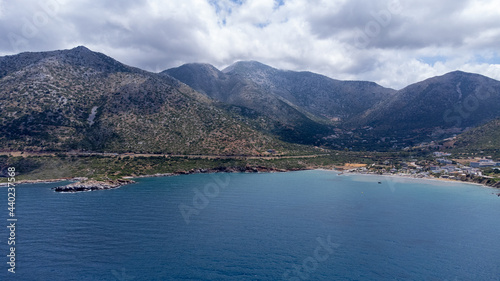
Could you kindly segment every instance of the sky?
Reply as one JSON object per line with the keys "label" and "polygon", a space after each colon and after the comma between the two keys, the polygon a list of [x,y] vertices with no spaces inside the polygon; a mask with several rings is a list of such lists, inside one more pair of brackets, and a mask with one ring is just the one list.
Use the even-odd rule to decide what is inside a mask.
{"label": "sky", "polygon": [[129,65],[155,72],[193,62],[209,63],[220,69],[240,60],[255,60],[280,69],[316,72],[339,80],[365,80],[377,82],[383,86],[400,89],[410,84],[455,70],[478,73],[500,80],[500,2],[496,0],[351,0],[122,0],[118,1],[102,0],[41,0],[37,1],[19,0],[0,0],[0,56],[15,54],[26,51],[44,51],[73,48],[82,45],[94,51],[101,52]]}

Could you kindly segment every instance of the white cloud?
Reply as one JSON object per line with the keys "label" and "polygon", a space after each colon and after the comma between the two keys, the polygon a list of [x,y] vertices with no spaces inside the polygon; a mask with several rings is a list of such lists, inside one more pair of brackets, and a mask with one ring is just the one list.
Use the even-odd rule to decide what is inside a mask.
{"label": "white cloud", "polygon": [[258,0],[203,0],[165,1],[157,0],[133,1],[43,0],[35,4],[30,0],[0,1],[0,54],[11,54],[23,50],[35,51],[70,48],[79,45],[85,45],[93,50],[105,53],[127,64],[153,71],[157,71],[189,62],[207,62],[221,68],[239,60],[258,60],[273,66],[285,69],[314,71],[338,79],[372,80],[388,87],[400,88],[423,79],[458,69],[477,73],[500,79],[499,67],[500,55],[497,50],[500,43],[500,9],[495,0],[453,0],[437,1],[373,0],[368,2],[360,0],[288,0],[280,1]]}
{"label": "white cloud", "polygon": [[4,15],[4,1],[2,0],[0,0],[0,20]]}

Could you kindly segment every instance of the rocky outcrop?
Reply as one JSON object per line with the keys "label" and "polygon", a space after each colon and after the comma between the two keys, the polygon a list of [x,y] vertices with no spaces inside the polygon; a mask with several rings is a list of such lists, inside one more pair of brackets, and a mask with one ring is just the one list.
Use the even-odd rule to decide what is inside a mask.
{"label": "rocky outcrop", "polygon": [[79,182],[53,188],[57,192],[80,192],[87,191],[104,190],[117,188],[121,186],[131,184],[136,182],[132,180],[119,179],[115,180],[101,181],[91,180]]}
{"label": "rocky outcrop", "polygon": [[487,178],[479,176],[473,176],[467,175],[469,176],[461,177],[460,180],[463,181],[468,182],[481,184],[487,186],[495,188],[500,188],[500,181],[497,181],[491,178]]}
{"label": "rocky outcrop", "polygon": [[[68,193],[77,192],[91,191],[113,189],[125,185],[135,183],[135,181],[128,179],[109,180],[105,181],[89,180],[84,179],[84,180],[66,185],[53,188],[55,192],[64,192]],[[271,167],[259,166],[242,166],[240,167],[221,167],[206,169],[201,169],[181,170],[174,173],[158,174],[147,176],[140,176],[138,177],[163,176],[168,176],[188,174],[209,173],[238,173],[281,172],[299,170],[301,169],[279,169]]]}

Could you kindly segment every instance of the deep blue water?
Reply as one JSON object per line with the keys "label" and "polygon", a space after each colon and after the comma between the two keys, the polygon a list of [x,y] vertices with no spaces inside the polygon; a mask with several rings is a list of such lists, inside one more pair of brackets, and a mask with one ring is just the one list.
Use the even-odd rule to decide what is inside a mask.
{"label": "deep blue water", "polygon": [[[139,183],[112,190],[71,194],[58,194],[49,189],[57,184],[22,185],[17,187],[16,274],[7,274],[7,229],[2,227],[0,247],[3,258],[0,268],[0,280],[295,280],[500,280],[500,198],[491,193],[499,191],[480,186],[371,176],[338,175],[328,171],[304,171],[298,172],[267,174],[206,174],[138,179]],[[7,189],[0,188],[0,204],[4,213],[3,225],[7,225]]]}

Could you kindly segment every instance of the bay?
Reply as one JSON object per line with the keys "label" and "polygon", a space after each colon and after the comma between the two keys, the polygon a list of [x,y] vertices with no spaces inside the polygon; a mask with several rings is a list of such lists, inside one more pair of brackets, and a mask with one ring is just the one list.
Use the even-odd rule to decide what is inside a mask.
{"label": "bay", "polygon": [[[492,194],[496,190],[475,185],[457,183],[358,175],[339,175],[335,172],[316,170],[284,173],[256,174],[202,174],[157,178],[140,178],[137,183],[112,190],[67,194],[56,193],[50,189],[58,184],[18,185],[16,200],[16,275],[7,272],[8,230],[3,226],[0,243],[4,261],[0,273],[0,280],[500,280],[500,253],[499,232],[500,198]],[[0,188],[5,220],[7,226],[7,189]]]}

